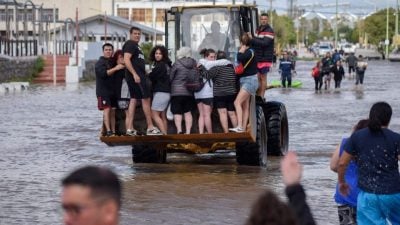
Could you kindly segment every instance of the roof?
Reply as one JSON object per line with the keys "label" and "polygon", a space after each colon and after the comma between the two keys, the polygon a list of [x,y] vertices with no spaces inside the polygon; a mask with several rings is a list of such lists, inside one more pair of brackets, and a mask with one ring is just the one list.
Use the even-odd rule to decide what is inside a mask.
{"label": "roof", "polygon": [[[136,22],[120,17],[117,16],[107,15],[107,23],[113,23],[122,27],[124,27],[128,30],[133,26],[140,28],[144,33],[148,33],[152,34],[156,33],[158,35],[164,35],[164,32]],[[79,24],[81,25],[82,24],[87,23],[98,20],[104,20],[104,16],[103,14],[99,14],[79,20]]]}

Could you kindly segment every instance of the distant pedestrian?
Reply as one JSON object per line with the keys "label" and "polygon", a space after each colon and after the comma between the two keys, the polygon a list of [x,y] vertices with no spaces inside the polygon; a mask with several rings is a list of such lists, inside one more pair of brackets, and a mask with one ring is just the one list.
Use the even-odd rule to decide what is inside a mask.
{"label": "distant pedestrian", "polygon": [[317,61],[316,65],[312,68],[312,70],[311,74],[314,79],[315,83],[315,92],[317,92],[321,90],[322,84],[322,65],[321,61]]}
{"label": "distant pedestrian", "polygon": [[355,74],[355,69],[357,65],[357,57],[353,54],[355,53],[350,53],[350,55],[346,58],[346,62],[348,66],[348,78],[351,79],[352,79],[354,74]]}
{"label": "distant pedestrian", "polygon": [[350,192],[349,182],[345,176],[346,171],[350,161],[354,158],[358,168],[358,186],[360,190],[357,202],[357,221],[359,225],[386,224],[388,220],[391,224],[400,224],[400,175],[399,170],[400,148],[400,134],[394,132],[388,128],[392,114],[392,108],[387,102],[377,102],[371,108],[369,115],[369,123],[368,127],[353,133],[346,143],[343,153],[339,161],[338,174],[339,190],[341,194],[348,196]]}
{"label": "distant pedestrian", "polygon": [[87,166],[74,171],[62,180],[62,187],[63,187],[61,204],[64,211],[63,216],[64,225],[118,225],[120,213],[122,194],[122,186],[116,174],[108,169],[91,166]]}
{"label": "distant pedestrian", "polygon": [[[336,185],[336,189],[334,197],[335,201],[338,205],[338,211],[339,221],[340,225],[356,225],[357,223],[356,217],[357,207],[357,198],[359,191],[357,184],[358,179],[357,174],[358,169],[356,164],[354,160],[351,160],[348,167],[347,167],[345,176],[350,188],[350,192],[348,196],[342,195],[339,191],[339,185]],[[343,138],[341,142],[337,147],[332,155],[330,163],[330,167],[332,171],[337,172],[339,160],[340,156],[343,154],[344,148],[348,138]],[[361,119],[353,128],[353,133],[361,129],[368,127],[369,119]]]}
{"label": "distant pedestrian", "polygon": [[356,71],[356,82],[355,84],[357,89],[359,84],[361,89],[363,84],[365,72],[367,68],[368,64],[364,59],[362,55],[359,55],[357,62]]}
{"label": "distant pedestrian", "polygon": [[337,89],[341,87],[341,82],[345,75],[344,69],[342,65],[341,61],[337,61],[335,66],[332,69],[333,75],[334,73],[335,89]]}
{"label": "distant pedestrian", "polygon": [[332,70],[333,65],[334,66],[332,58],[330,52],[327,52],[324,58],[321,59],[322,67],[321,74],[323,78],[324,82],[324,89],[326,90],[330,88],[330,83],[332,78],[331,74]]}
{"label": "distant pedestrian", "polygon": [[292,82],[292,70],[294,69],[294,65],[292,60],[289,57],[288,52],[284,51],[286,52],[283,52],[283,57],[280,61],[279,66],[279,72],[281,73],[282,85],[283,88],[287,88],[285,87],[291,88]]}

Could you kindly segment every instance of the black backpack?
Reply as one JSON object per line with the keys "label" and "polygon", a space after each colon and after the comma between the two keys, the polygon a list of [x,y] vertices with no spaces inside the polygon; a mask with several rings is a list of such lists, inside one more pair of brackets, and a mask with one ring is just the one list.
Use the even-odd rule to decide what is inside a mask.
{"label": "black backpack", "polygon": [[192,92],[196,92],[201,91],[207,81],[205,82],[202,74],[205,72],[203,68],[198,68],[195,64],[193,67],[189,68],[183,65],[183,63],[178,60],[177,60],[179,63],[189,70],[186,77],[185,82],[185,84],[184,84],[188,91]]}

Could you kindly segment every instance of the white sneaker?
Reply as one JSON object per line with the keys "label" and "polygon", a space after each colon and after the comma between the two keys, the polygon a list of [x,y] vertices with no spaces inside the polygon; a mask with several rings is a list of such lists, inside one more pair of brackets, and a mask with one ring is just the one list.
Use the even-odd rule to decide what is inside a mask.
{"label": "white sneaker", "polygon": [[147,129],[146,134],[147,135],[163,135],[163,133],[156,127],[152,128],[154,129]]}
{"label": "white sneaker", "polygon": [[126,134],[128,136],[137,136],[137,132],[138,131],[134,130],[127,129]]}
{"label": "white sneaker", "polygon": [[243,133],[244,131],[244,129],[243,128],[238,126],[238,127],[233,128],[229,128],[229,131],[237,133]]}

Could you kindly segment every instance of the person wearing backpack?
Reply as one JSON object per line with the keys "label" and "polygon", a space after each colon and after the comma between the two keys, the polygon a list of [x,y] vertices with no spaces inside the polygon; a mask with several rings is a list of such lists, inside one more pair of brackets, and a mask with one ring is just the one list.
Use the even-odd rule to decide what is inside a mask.
{"label": "person wearing backpack", "polygon": [[250,47],[250,39],[247,34],[243,34],[241,38],[241,46],[237,55],[237,59],[239,63],[246,65],[243,74],[240,75],[240,89],[238,94],[234,102],[236,112],[238,121],[238,126],[234,128],[230,128],[229,131],[240,133],[245,132],[246,130],[249,117],[250,103],[250,97],[255,95],[259,85],[257,74],[258,73],[257,66],[257,62],[254,56],[254,51]]}
{"label": "person wearing backpack", "polygon": [[[193,119],[191,111],[195,108],[195,102],[193,92],[188,90],[186,83],[189,73],[192,73],[194,68],[197,68],[197,62],[191,56],[191,47],[181,47],[177,52],[177,60],[173,65],[170,72],[171,92],[171,111],[173,115],[176,128],[178,134],[184,134],[182,133],[190,134],[193,122]],[[182,129],[183,116],[185,121],[185,133]]]}
{"label": "person wearing backpack", "polygon": [[[212,133],[212,126],[211,115],[213,107],[213,84],[212,80],[202,77],[204,84],[201,90],[197,92],[194,92],[194,96],[197,106],[199,112],[198,125],[199,134],[203,134],[205,129],[208,133]],[[204,61],[215,61],[216,55],[215,50],[211,49],[201,49],[200,54],[204,56]],[[203,65],[206,64],[203,60]]]}

